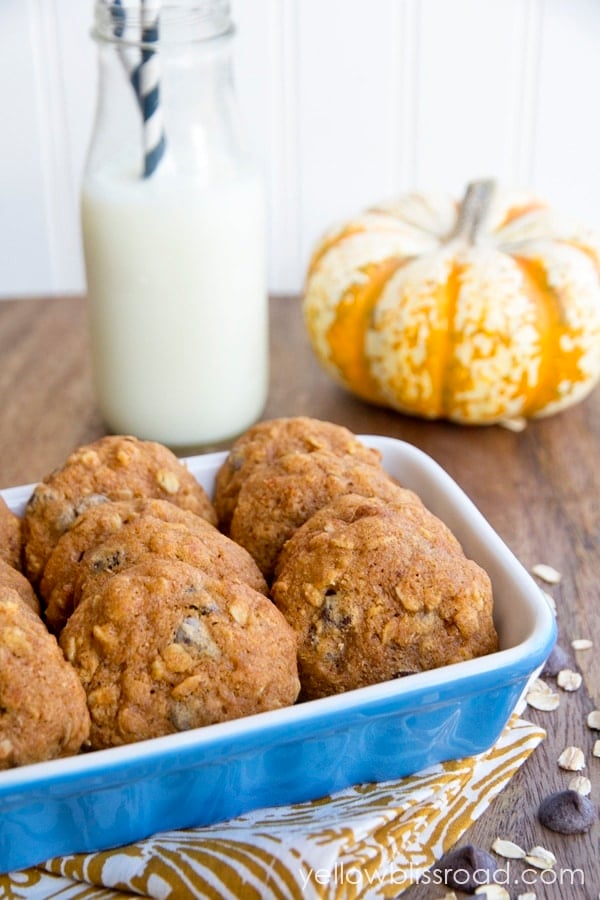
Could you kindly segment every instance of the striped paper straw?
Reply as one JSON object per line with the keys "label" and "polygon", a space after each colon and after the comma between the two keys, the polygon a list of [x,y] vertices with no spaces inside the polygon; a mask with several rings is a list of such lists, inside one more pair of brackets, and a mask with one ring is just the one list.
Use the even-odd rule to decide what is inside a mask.
{"label": "striped paper straw", "polygon": [[142,0],[142,59],[139,72],[139,94],[143,118],[144,146],[144,177],[152,176],[165,152],[165,138],[162,111],[160,104],[160,67],[158,54],[152,46],[157,44],[159,37],[159,24],[160,0]]}
{"label": "striped paper straw", "polygon": [[[143,48],[141,58],[136,48],[126,44],[118,44],[118,54],[124,69],[134,90],[143,117],[144,177],[149,177],[156,169],[164,153],[166,145],[159,92],[160,84],[160,68],[156,51],[147,46]],[[160,0],[142,0],[142,27],[141,38],[144,45],[157,43],[159,36],[159,25]],[[127,12],[121,0],[108,0],[114,27],[114,34],[117,39],[127,37],[126,31],[128,27]]]}
{"label": "striped paper straw", "polygon": [[[117,48],[117,52],[126,73],[135,92],[136,99],[140,102],[139,74],[141,66],[139,59],[139,54],[135,47],[127,45],[118,44]],[[126,32],[128,27],[127,14],[121,0],[107,0],[113,23],[113,31],[114,35],[117,39],[128,38]]]}

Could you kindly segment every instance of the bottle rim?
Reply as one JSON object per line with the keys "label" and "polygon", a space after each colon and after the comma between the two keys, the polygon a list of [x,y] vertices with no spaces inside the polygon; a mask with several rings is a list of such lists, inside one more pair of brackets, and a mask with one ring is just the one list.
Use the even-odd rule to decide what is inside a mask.
{"label": "bottle rim", "polygon": [[[91,32],[92,38],[99,42],[116,44],[123,47],[129,47],[154,49],[168,45],[213,42],[229,38],[234,34],[235,29],[231,19],[229,0],[172,0],[162,3],[157,0],[144,4],[143,0],[96,0],[94,22]],[[149,21],[153,31],[147,31]]]}

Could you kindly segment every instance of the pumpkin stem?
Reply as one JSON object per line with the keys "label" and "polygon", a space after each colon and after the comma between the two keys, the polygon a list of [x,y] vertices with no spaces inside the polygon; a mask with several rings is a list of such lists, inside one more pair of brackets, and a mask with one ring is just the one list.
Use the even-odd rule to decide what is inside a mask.
{"label": "pumpkin stem", "polygon": [[495,190],[496,184],[492,178],[470,182],[458,210],[457,221],[455,227],[449,236],[448,241],[460,240],[470,244],[476,244],[480,232],[487,218]]}

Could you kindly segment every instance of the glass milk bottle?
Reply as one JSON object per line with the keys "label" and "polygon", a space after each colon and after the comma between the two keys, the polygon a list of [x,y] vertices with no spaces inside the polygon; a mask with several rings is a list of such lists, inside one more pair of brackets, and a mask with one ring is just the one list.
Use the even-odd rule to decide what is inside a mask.
{"label": "glass milk bottle", "polygon": [[232,25],[225,0],[172,0],[159,6],[156,0],[97,2],[93,33],[99,52],[99,92],[96,119],[82,189],[82,231],[88,291],[93,370],[98,403],[108,429],[186,449],[214,444],[236,436],[260,417],[266,398],[268,375],[268,310],[265,277],[265,206],[262,182],[242,140],[231,76]]}

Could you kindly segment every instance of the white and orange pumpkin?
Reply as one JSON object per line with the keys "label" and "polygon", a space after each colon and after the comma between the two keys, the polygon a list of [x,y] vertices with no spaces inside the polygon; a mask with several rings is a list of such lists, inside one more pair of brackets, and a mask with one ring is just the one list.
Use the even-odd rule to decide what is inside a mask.
{"label": "white and orange pumpkin", "polygon": [[560,216],[530,194],[498,190],[492,182],[473,182],[460,205],[447,196],[410,194],[391,204],[371,209],[326,236],[316,248],[307,276],[303,314],[310,339],[319,360],[338,381],[363,399],[418,416],[478,424],[550,415],[584,398],[600,379],[600,236]]}

